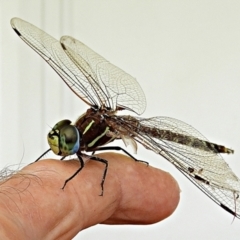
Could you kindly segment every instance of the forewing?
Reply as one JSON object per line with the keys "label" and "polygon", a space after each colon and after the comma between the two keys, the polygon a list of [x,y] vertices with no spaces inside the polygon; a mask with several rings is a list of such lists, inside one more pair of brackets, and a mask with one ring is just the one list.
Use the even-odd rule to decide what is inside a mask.
{"label": "forewing", "polygon": [[[26,43],[42,57],[59,75],[73,92],[89,105],[98,106],[99,103],[98,96],[94,95],[92,90],[94,87],[95,82],[89,82],[86,77],[68,57],[63,50],[60,42],[51,36],[35,26],[25,21],[18,18],[13,18],[11,21],[11,25],[20,38]],[[93,75],[92,72],[88,73]],[[86,65],[88,63],[82,63]],[[98,88],[98,86],[95,87]]]}
{"label": "forewing", "polygon": [[[239,196],[240,192],[240,181],[220,155],[215,151],[206,148],[205,142],[209,141],[195,129],[189,125],[185,123],[175,119],[164,117],[154,117],[149,119],[135,118],[140,121],[138,125],[133,121],[119,118],[119,122],[121,127],[120,132],[123,127],[139,142],[144,146],[167,159],[199,188],[214,201],[223,208],[237,217],[240,218],[240,200]],[[155,130],[152,134],[148,129],[159,129],[169,131],[176,133],[175,138],[179,133],[179,137],[184,135],[189,139],[194,139],[195,147],[177,143],[177,138],[173,141],[165,140],[169,137],[157,137]]]}
{"label": "forewing", "polygon": [[93,87],[92,91],[96,97],[97,96],[100,101],[99,105],[104,105],[109,108],[114,110],[117,109],[127,109],[136,113],[140,114],[144,112],[146,105],[146,101],[145,96],[141,88],[136,79],[131,76],[119,68],[109,62],[101,56],[79,41],[73,38],[68,36],[61,37],[61,43],[66,53],[69,57],[75,64],[85,76]]}

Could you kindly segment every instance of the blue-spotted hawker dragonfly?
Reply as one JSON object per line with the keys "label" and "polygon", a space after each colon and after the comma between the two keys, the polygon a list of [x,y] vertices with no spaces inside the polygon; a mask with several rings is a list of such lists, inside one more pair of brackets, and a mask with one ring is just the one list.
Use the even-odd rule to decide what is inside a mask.
{"label": "blue-spotted hawker dragonfly", "polygon": [[[240,181],[220,155],[220,153],[233,153],[232,149],[210,142],[196,130],[188,124],[172,118],[164,117],[141,118],[128,115],[116,115],[117,111],[128,110],[140,115],[144,112],[146,105],[145,95],[137,81],[131,76],[109,62],[79,41],[69,36],[63,36],[59,41],[33,25],[18,18],[13,18],[10,23],[18,36],[34,50],[53,68],[72,91],[83,101],[91,107],[73,123],[69,120],[63,120],[57,123],[48,134],[48,142],[52,151],[56,154],[64,157],[76,154],[80,162],[80,166],[74,174],[65,181],[63,188],[84,166],[83,157],[85,152],[92,152],[109,149],[122,150],[137,161],[139,161],[120,147],[111,147],[103,146],[117,139],[121,139],[126,145],[131,145],[136,149],[138,143],[160,155],[170,162],[194,184],[216,203],[234,216],[240,218]],[[108,162],[93,155],[88,158],[105,163],[105,168],[101,184],[102,196],[104,183],[107,172]],[[41,159],[46,152],[37,159]]]}

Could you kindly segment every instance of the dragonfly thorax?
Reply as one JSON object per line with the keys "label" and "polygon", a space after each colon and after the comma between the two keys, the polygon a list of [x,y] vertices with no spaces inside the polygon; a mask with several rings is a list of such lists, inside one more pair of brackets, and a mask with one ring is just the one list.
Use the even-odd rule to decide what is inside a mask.
{"label": "dragonfly thorax", "polygon": [[80,142],[80,150],[85,151],[93,151],[97,149],[97,148],[106,144],[116,139],[116,137],[108,133],[110,133],[114,132],[114,130],[108,123],[106,119],[108,114],[110,115],[113,113],[109,111],[106,111],[106,109],[101,110],[97,110],[97,111],[91,108],[89,110],[76,121],[75,125],[79,132],[81,137]]}

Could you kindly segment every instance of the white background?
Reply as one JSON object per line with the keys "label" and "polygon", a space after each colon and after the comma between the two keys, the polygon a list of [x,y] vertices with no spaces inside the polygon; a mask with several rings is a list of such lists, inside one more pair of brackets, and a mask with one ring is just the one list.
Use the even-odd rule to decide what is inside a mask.
{"label": "white background", "polygon": [[[66,87],[58,76],[37,54],[18,38],[11,28],[9,21],[13,17],[19,17],[34,24],[57,38],[63,35],[72,35],[115,64],[137,78],[146,95],[148,106],[143,116],[147,117],[159,115],[173,117],[189,123],[214,142],[222,144],[235,149],[235,154],[225,158],[236,174],[240,177],[240,12],[240,2],[231,0],[205,1],[186,0],[178,1],[131,1],[127,0],[115,1],[94,0],[88,1],[34,1],[0,0],[0,157],[1,167],[15,164],[32,162],[47,148],[46,137],[49,127],[59,120],[66,118],[74,120],[86,110],[87,106]],[[173,215],[163,222],[148,226],[110,226],[98,225],[84,231],[74,239],[143,239],[223,239],[240,239],[240,222],[237,218],[232,224],[232,216],[216,205],[194,186],[171,165],[159,156],[140,147],[138,158],[147,160],[152,165],[169,171],[179,182],[182,191],[180,205]]]}

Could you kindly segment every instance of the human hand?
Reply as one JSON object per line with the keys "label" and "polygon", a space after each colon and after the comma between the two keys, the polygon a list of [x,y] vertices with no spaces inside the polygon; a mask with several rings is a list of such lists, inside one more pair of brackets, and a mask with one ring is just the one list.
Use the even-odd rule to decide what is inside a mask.
{"label": "human hand", "polygon": [[108,160],[109,164],[108,170],[104,186],[104,191],[103,196],[99,196],[101,189],[100,185],[104,168],[104,165],[95,161],[89,161],[78,175],[68,182],[64,190],[61,189],[66,179],[74,173],[79,166],[79,161],[73,160],[63,161],[48,159],[50,160],[43,160],[27,166],[8,180],[0,184],[0,220],[1,224],[0,235],[0,239],[71,239],[80,231],[91,226],[99,223],[108,224],[151,224],[162,220],[172,214],[178,204],[180,191],[178,185],[169,173],[163,171],[152,167],[145,164],[136,162],[127,156],[111,152],[98,154],[98,157]]}

